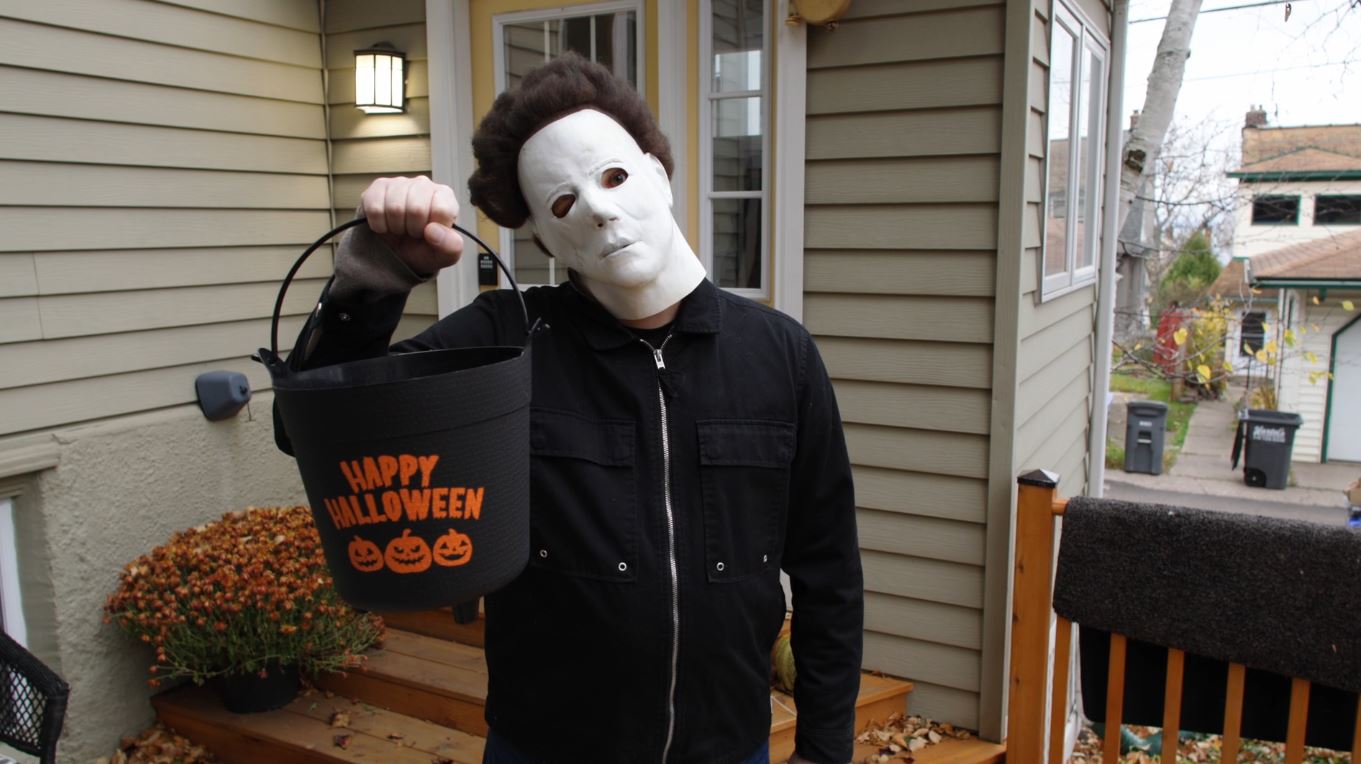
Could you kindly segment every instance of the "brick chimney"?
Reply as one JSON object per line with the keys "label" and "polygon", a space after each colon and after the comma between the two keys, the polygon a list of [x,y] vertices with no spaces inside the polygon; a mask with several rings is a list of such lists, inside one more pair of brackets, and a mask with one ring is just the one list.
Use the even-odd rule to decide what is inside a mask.
{"label": "brick chimney", "polygon": [[1258,105],[1246,112],[1244,122],[1244,128],[1260,128],[1267,126],[1267,114],[1263,107]]}
{"label": "brick chimney", "polygon": [[1131,114],[1129,120],[1129,130],[1133,131],[1138,126],[1140,119],[1140,110],[1136,109]]}

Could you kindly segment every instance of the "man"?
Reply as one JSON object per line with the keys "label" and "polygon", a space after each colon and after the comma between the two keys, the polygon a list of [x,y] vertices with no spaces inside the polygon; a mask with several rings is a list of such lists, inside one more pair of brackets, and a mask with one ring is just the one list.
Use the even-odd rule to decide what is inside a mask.
{"label": "man", "polygon": [[[500,96],[473,139],[479,167],[469,182],[472,201],[502,227],[528,225],[539,245],[569,269],[571,284],[529,289],[523,294],[531,315],[551,327],[533,338],[531,561],[518,580],[486,598],[488,762],[663,762],[719,764],[767,761],[769,652],[786,612],[778,571],[791,575],[799,718],[794,761],[849,762],[861,655],[863,596],[849,464],[831,385],[807,331],[787,316],[722,291],[711,283],[670,215],[669,148],[641,98],[603,68],[570,54],[528,74],[518,90]],[[450,228],[459,211],[451,189],[420,177],[376,180],[361,196],[368,229],[356,228],[339,249],[335,276],[297,347],[308,350],[291,363],[310,367],[383,354],[411,287],[460,259],[463,241]],[[496,289],[391,350],[403,352],[458,346],[519,344],[526,339],[519,303],[509,292]]]}

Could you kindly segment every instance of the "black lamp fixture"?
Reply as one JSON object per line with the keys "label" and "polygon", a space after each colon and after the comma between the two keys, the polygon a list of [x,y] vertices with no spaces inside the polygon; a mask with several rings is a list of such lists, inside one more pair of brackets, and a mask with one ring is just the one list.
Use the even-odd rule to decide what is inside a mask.
{"label": "black lamp fixture", "polygon": [[355,51],[355,105],[367,114],[384,114],[401,113],[405,111],[405,54],[384,41],[369,48]]}

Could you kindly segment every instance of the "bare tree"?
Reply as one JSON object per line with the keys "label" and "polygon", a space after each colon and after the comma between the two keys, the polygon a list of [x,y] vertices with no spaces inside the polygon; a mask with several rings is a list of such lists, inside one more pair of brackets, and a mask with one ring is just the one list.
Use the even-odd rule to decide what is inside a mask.
{"label": "bare tree", "polygon": [[1156,160],[1146,169],[1140,189],[1131,202],[1130,212],[1118,236],[1121,258],[1117,265],[1122,276],[1117,297],[1115,335],[1125,341],[1142,334],[1150,316],[1151,288],[1157,285],[1188,237],[1197,231],[1208,231],[1216,252],[1227,252],[1233,235],[1234,182],[1225,175],[1237,162],[1237,141],[1222,139],[1236,132],[1235,123],[1206,121],[1195,123],[1177,122],[1170,125]]}
{"label": "bare tree", "polygon": [[1124,148],[1120,183],[1118,272],[1123,276],[1116,302],[1117,319],[1115,328],[1117,335],[1127,336],[1142,324],[1142,316],[1147,297],[1149,252],[1145,240],[1143,205],[1138,197],[1149,197],[1153,188],[1147,169],[1154,166],[1169,129],[1182,83],[1195,24],[1202,0],[1172,0],[1148,84],[1144,102]]}

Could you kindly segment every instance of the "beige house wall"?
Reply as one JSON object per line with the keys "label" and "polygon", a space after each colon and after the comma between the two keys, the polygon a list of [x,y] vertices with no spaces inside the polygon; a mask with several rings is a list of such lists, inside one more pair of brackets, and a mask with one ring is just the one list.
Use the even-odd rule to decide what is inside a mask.
{"label": "beige house wall", "polygon": [[1001,108],[1003,6],[989,0],[937,0],[909,3],[861,0],[835,31],[809,27],[808,46],[804,317],[833,376],[854,468],[866,587],[865,666],[914,680],[913,711],[972,727],[978,725],[983,618],[983,577]]}
{"label": "beige house wall", "polygon": [[[1020,273],[1019,336],[1015,422],[1017,430],[1015,452],[1018,473],[1037,468],[1058,472],[1061,496],[1078,495],[1086,490],[1088,435],[1092,406],[1092,375],[1098,351],[1095,347],[1097,298],[1096,281],[1057,297],[1041,298],[1040,290],[1041,233],[1044,229],[1044,206],[1045,148],[1047,144],[1049,48],[1052,1],[1038,0],[1032,3],[1029,102],[1026,135],[1025,215],[1022,239],[1023,257]],[[1110,36],[1110,6],[1101,0],[1082,0],[1073,4],[1109,43]],[[1105,178],[1101,175],[1093,188],[1103,188]]]}
{"label": "beige house wall", "polygon": [[[86,761],[111,753],[120,737],[151,722],[146,670],[151,656],[101,619],[101,608],[123,565],[180,530],[250,505],[297,504],[305,501],[293,461],[274,448],[268,375],[248,355],[267,342],[269,319],[281,277],[304,247],[331,226],[334,207],[347,220],[368,177],[429,171],[423,3],[329,2],[324,43],[316,0],[0,0],[0,92],[6,104],[0,125],[0,225],[7,234],[0,244],[0,497],[14,498],[22,600],[30,647],[72,683],[61,760]],[[366,117],[353,108],[353,50],[385,40],[409,52],[412,110],[406,115]],[[256,393],[249,407],[231,420],[208,423],[195,405],[194,378],[205,370],[243,371]],[[304,267],[285,304],[280,341],[287,350],[332,268],[321,252]],[[412,334],[436,314],[433,284],[413,294],[400,334]]]}
{"label": "beige house wall", "polygon": [[[329,223],[325,130],[319,83],[320,56],[315,3],[305,0],[247,4],[119,0],[97,3],[8,0],[0,5],[0,85],[7,106],[0,116],[0,173],[7,179],[0,193],[0,271],[8,275],[0,289],[0,437],[192,402],[194,377],[203,370],[226,369],[244,372],[257,390],[268,386],[268,376],[247,355],[265,342],[277,281],[297,252]],[[284,335],[292,337],[330,265],[310,263],[285,307]]]}
{"label": "beige house wall", "polygon": [[[362,192],[376,177],[430,175],[431,169],[429,94],[424,0],[391,0],[377,4],[368,0],[328,0],[325,4],[329,121],[332,143],[336,222],[352,219]],[[407,113],[367,115],[354,106],[354,50],[367,48],[384,41],[407,54]],[[406,315],[394,338],[399,340],[419,332],[438,318],[436,286],[433,280],[413,290],[407,302]]]}

